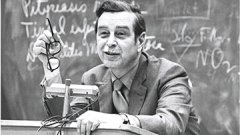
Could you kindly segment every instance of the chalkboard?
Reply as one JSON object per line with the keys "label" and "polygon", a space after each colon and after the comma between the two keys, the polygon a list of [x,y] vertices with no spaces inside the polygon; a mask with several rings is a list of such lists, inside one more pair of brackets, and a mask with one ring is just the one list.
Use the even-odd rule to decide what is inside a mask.
{"label": "chalkboard", "polygon": [[[240,39],[239,30],[239,0],[151,0],[147,1],[143,0],[137,0],[130,3],[140,6],[146,22],[147,28],[147,39],[145,47],[145,51],[157,57],[164,57],[183,65],[186,69],[192,81],[193,87],[193,91],[192,96],[195,107],[201,117],[202,123],[202,134],[221,135],[239,135],[239,83],[239,50]],[[95,18],[94,12],[101,1],[97,0],[8,0],[3,0],[1,6],[2,15],[1,30],[1,90],[1,115],[2,119],[42,120],[47,116],[43,106],[42,98],[42,90],[39,85],[43,77],[43,71],[41,63],[32,52],[33,43],[41,32],[48,27],[46,20],[47,16],[51,20],[53,27],[61,36],[65,46],[61,54],[61,74],[63,78],[71,78],[73,83],[80,83],[81,77],[84,72],[101,63],[96,52],[96,43],[94,30]]]}

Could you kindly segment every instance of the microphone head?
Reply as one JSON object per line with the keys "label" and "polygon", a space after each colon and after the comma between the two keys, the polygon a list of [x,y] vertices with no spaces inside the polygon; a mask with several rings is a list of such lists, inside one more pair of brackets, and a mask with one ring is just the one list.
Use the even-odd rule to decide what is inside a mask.
{"label": "microphone head", "polygon": [[70,86],[71,82],[71,79],[67,79],[66,78],[65,83],[66,86]]}

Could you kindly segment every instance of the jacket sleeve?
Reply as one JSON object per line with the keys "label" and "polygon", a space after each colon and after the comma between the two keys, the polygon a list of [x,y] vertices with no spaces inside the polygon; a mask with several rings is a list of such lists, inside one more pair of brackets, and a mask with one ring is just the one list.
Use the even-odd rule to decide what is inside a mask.
{"label": "jacket sleeve", "polygon": [[53,96],[48,94],[46,94],[46,87],[50,86],[53,83],[62,83],[62,80],[60,74],[56,73],[57,74],[52,74],[51,76],[47,75],[46,74],[40,84],[40,87],[41,85],[43,91],[42,96],[43,103],[46,111],[48,115],[48,116],[61,115],[62,109],[63,99],[57,96]]}
{"label": "jacket sleeve", "polygon": [[182,67],[178,66],[175,66],[165,72],[161,72],[160,74],[161,78],[159,82],[158,89],[158,102],[155,115],[137,115],[140,121],[141,125],[142,128],[159,134],[160,135],[175,135],[184,134],[188,123],[190,113],[192,108],[191,97],[191,89],[189,85],[189,79],[186,73]]}

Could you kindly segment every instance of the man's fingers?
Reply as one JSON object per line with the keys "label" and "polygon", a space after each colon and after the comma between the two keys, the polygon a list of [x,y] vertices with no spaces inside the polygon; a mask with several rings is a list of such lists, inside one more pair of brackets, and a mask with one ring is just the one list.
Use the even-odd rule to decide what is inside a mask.
{"label": "man's fingers", "polygon": [[53,34],[48,30],[44,30],[42,34],[43,35],[45,35],[41,38],[46,38],[43,40],[47,40],[47,43],[54,42],[54,37],[53,36],[55,35],[51,35]]}
{"label": "man's fingers", "polygon": [[80,135],[81,122],[81,120],[77,119],[77,131]]}
{"label": "man's fingers", "polygon": [[45,46],[45,42],[43,40],[39,40],[35,42],[33,49],[33,53],[37,55],[42,54],[40,53],[44,53],[45,55],[46,51]]}
{"label": "man's fingers", "polygon": [[[77,131],[79,131],[81,135],[90,135],[92,130],[93,132],[100,124],[100,120],[97,120],[99,119],[94,117],[96,116],[94,115],[99,114],[93,111],[87,111],[77,118],[77,127],[79,130]],[[81,120],[81,124],[80,122]]]}
{"label": "man's fingers", "polygon": [[37,39],[35,43],[34,42],[33,50],[33,54],[34,52],[37,56],[38,55],[42,53],[46,54],[44,53],[46,53],[45,45],[46,43],[50,43],[51,37],[51,33],[49,31],[45,30]]}
{"label": "man's fingers", "polygon": [[33,49],[33,53],[36,55],[42,54],[40,53],[46,54],[46,49],[42,47],[35,47]]}
{"label": "man's fingers", "polygon": [[45,54],[39,54],[38,57],[40,60],[40,62],[41,60],[43,64],[46,65],[47,63],[47,58]]}
{"label": "man's fingers", "polygon": [[61,39],[60,35],[56,33],[58,32],[54,31],[54,37],[56,41],[59,41],[63,46],[63,41]]}
{"label": "man's fingers", "polygon": [[45,35],[44,32],[47,33],[49,33],[44,31],[37,39],[37,42],[40,40],[44,41],[46,43],[50,43],[50,38],[46,37],[46,33]]}
{"label": "man's fingers", "polygon": [[92,122],[87,122],[86,127],[86,135],[90,135],[91,131],[91,128],[93,124]]}
{"label": "man's fingers", "polygon": [[93,131],[100,125],[100,122],[98,121],[94,121],[92,125],[90,130]]}
{"label": "man's fingers", "polygon": [[86,125],[88,124],[82,121],[80,125],[80,135],[85,135],[86,131]]}

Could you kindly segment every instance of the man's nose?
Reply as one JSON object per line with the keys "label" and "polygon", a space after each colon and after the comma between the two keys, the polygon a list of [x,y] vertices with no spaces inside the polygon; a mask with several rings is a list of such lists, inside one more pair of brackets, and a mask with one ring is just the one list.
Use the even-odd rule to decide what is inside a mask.
{"label": "man's nose", "polygon": [[107,46],[111,47],[115,47],[117,44],[114,34],[110,34],[110,35],[106,44],[107,44]]}

